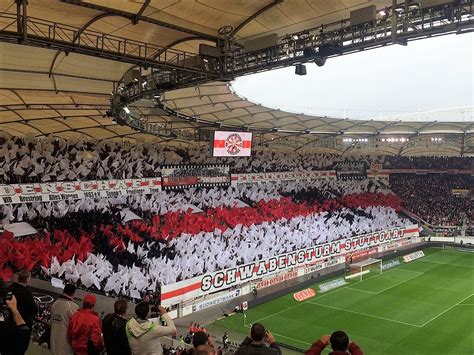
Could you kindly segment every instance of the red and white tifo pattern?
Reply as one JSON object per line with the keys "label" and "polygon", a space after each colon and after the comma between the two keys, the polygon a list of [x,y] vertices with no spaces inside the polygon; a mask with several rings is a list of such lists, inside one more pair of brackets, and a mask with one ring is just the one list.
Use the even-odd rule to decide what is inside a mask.
{"label": "red and white tifo pattern", "polygon": [[251,156],[252,137],[252,133],[244,132],[234,132],[216,131],[214,135],[213,155],[218,157],[247,156]]}

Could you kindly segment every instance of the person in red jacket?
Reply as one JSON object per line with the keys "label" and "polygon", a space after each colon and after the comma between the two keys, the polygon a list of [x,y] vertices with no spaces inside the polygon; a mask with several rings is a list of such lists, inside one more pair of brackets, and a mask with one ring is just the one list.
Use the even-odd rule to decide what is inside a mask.
{"label": "person in red jacket", "polygon": [[354,355],[364,355],[362,351],[358,345],[350,340],[346,333],[342,331],[334,331],[331,336],[327,335],[323,335],[319,340],[317,340],[305,354],[308,355],[320,355],[326,346],[330,344],[333,351],[328,354],[331,355],[345,355],[349,354]]}
{"label": "person in red jacket", "polygon": [[71,317],[68,329],[68,339],[71,345],[75,355],[92,355],[99,354],[104,349],[104,345],[101,333],[101,324],[99,316],[94,310],[94,308],[96,301],[96,297],[91,294],[87,294],[83,300],[83,308],[80,309]]}

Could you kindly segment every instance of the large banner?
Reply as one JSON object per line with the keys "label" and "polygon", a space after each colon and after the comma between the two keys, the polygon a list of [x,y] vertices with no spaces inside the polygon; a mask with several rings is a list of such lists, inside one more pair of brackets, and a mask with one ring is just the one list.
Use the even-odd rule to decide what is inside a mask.
{"label": "large banner", "polygon": [[419,230],[416,224],[403,227],[390,229],[318,245],[274,257],[266,260],[257,261],[233,268],[210,273],[172,284],[162,286],[162,305],[167,306],[197,297],[216,292],[245,283],[263,278],[275,273],[281,273],[295,267],[310,265],[327,258],[341,256],[356,251],[407,238],[419,236]]}
{"label": "large banner", "polygon": [[133,194],[150,194],[161,190],[161,178],[142,178],[140,179],[108,180],[78,181],[41,183],[22,184],[0,185],[0,205],[39,202],[55,202],[63,200],[90,198],[116,198],[122,196]]}
{"label": "large banner", "polygon": [[311,263],[305,264],[301,266],[294,267],[285,272],[281,272],[262,279],[254,285],[258,289],[260,289],[275,285],[289,280],[319,271],[338,264],[345,263],[345,257],[336,257],[338,258],[333,258],[328,261],[324,261],[324,260]]}
{"label": "large banner", "polygon": [[199,187],[221,186],[230,185],[231,181],[230,173],[230,169],[228,165],[219,165],[187,165],[163,167],[162,170],[162,185],[164,189],[175,189],[201,186]]}
{"label": "large banner", "polygon": [[240,132],[218,131],[214,131],[213,150],[213,157],[247,157],[251,156],[252,138],[252,133],[248,132]]}
{"label": "large banner", "polygon": [[366,167],[364,162],[354,162],[340,162],[336,164],[335,168],[337,176],[337,179],[345,180],[352,179],[363,179],[367,178],[367,174]]}
{"label": "large banner", "polygon": [[336,171],[297,171],[295,172],[279,172],[259,173],[237,174],[232,174],[232,185],[249,184],[260,184],[272,182],[291,181],[309,180],[325,178],[336,178]]}

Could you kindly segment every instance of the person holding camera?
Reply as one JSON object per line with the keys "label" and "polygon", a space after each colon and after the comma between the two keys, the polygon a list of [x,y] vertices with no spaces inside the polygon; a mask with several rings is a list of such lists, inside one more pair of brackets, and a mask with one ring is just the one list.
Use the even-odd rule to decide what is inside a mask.
{"label": "person holding camera", "polygon": [[9,291],[7,289],[2,279],[0,279],[0,296],[1,300],[0,325],[0,354],[5,355],[23,355],[27,351],[29,344],[29,340],[31,335],[31,331],[18,310],[17,305],[17,301],[14,295]]}
{"label": "person holding camera", "polygon": [[354,342],[350,341],[348,335],[343,331],[335,331],[330,335],[324,335],[314,343],[311,347],[305,354],[308,355],[317,355],[321,354],[325,347],[330,344],[332,351],[328,355],[363,355],[363,353],[359,346]]}
{"label": "person holding camera", "polygon": [[11,290],[17,301],[17,306],[20,313],[30,329],[32,330],[34,320],[38,312],[38,307],[31,292],[28,288],[28,284],[31,277],[31,273],[27,270],[23,270],[18,273],[18,282],[12,283]]}
{"label": "person holding camera", "polygon": [[[262,323],[254,323],[250,330],[250,336],[247,336],[241,344],[239,348],[236,353],[236,355],[281,355],[282,353],[280,348],[271,332],[265,329]],[[270,345],[268,347],[266,343]]]}
{"label": "person holding camera", "polygon": [[166,323],[166,327],[150,320],[151,314],[151,306],[149,302],[141,301],[135,308],[136,318],[133,318],[128,321],[126,327],[126,331],[130,347],[133,355],[143,355],[156,354],[161,355],[163,351],[159,337],[175,335],[176,333],[176,328],[173,321],[162,306],[158,306],[158,311],[162,318]]}

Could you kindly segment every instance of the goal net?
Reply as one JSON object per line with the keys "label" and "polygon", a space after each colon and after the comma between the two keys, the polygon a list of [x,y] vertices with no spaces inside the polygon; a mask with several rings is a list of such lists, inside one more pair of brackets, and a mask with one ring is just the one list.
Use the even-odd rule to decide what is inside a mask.
{"label": "goal net", "polygon": [[361,281],[370,277],[376,274],[382,274],[382,261],[383,260],[379,259],[370,258],[365,260],[355,263],[349,265],[349,268],[346,269],[346,274],[345,279],[357,279]]}

